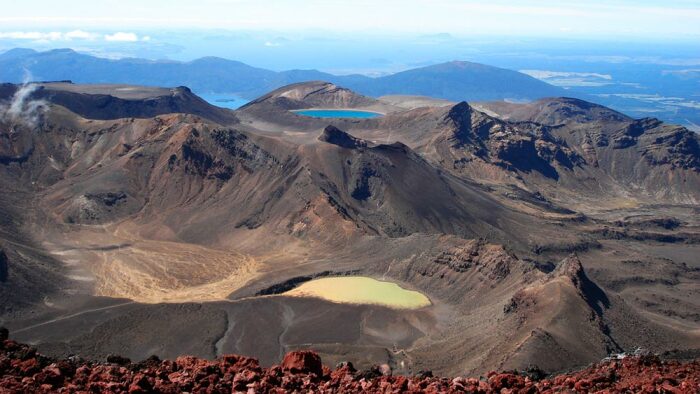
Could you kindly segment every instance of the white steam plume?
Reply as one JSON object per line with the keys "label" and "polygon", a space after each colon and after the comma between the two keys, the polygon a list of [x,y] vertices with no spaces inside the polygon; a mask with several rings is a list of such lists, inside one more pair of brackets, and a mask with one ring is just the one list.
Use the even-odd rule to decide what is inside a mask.
{"label": "white steam plume", "polygon": [[40,116],[49,108],[48,103],[44,100],[39,100],[31,99],[31,95],[39,86],[30,82],[31,76],[27,71],[23,83],[9,101],[0,102],[0,122],[5,123],[10,125],[10,131],[15,132],[18,126],[27,127],[31,129],[35,129],[39,122]]}

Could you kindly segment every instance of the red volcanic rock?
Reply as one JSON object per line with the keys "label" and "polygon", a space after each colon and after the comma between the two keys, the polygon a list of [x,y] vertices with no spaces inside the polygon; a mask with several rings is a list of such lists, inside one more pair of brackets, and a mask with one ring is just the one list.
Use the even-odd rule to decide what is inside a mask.
{"label": "red volcanic rock", "polygon": [[8,340],[0,342],[0,394],[20,392],[71,393],[83,392],[144,393],[221,393],[254,392],[283,393],[287,392],[402,393],[480,393],[633,392],[697,394],[700,390],[700,360],[690,362],[664,361],[654,356],[630,357],[618,360],[608,360],[573,373],[545,378],[531,371],[515,372],[489,372],[486,379],[458,377],[452,379],[436,377],[427,371],[411,376],[390,376],[388,366],[374,367],[367,371],[357,372],[350,363],[341,363],[332,371],[321,364],[321,359],[316,353],[308,351],[293,352],[286,355],[281,366],[262,368],[255,359],[236,355],[226,355],[215,361],[211,361],[189,356],[180,357],[173,361],[152,357],[144,361],[125,365],[92,363],[73,357],[66,360],[53,360],[38,354],[33,348]]}
{"label": "red volcanic rock", "polygon": [[522,387],[524,386],[524,379],[522,376],[516,375],[509,373],[492,374],[488,379],[490,386],[494,389],[498,391],[502,389],[508,389]]}
{"label": "red volcanic rock", "polygon": [[30,375],[37,372],[40,368],[39,360],[35,358],[31,358],[24,360],[12,360],[11,365],[19,370],[19,372],[25,376]]}
{"label": "red volcanic rock", "polygon": [[152,392],[155,384],[155,379],[144,374],[139,372],[135,374],[128,389],[129,393],[137,394],[146,393]]}
{"label": "red volcanic rock", "polygon": [[313,373],[318,376],[322,376],[322,363],[320,357],[315,353],[311,351],[297,351],[286,354],[281,365],[284,369],[293,373]]}
{"label": "red volcanic rock", "polygon": [[232,354],[221,356],[220,360],[220,364],[222,368],[222,372],[225,372],[229,370],[234,370],[247,369],[259,371],[261,370],[258,360],[253,358],[237,355]]}

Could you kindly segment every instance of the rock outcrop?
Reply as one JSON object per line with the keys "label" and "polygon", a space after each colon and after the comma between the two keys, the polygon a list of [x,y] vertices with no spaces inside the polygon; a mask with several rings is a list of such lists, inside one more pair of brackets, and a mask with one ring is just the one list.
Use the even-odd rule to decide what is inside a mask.
{"label": "rock outcrop", "polygon": [[366,141],[358,139],[339,129],[333,126],[327,126],[318,138],[319,141],[325,142],[339,146],[344,148],[351,149],[362,147],[366,147],[367,145]]}
{"label": "rock outcrop", "polygon": [[443,144],[452,157],[454,170],[458,171],[468,163],[475,160],[495,165],[504,169],[524,173],[536,172],[548,178],[558,179],[560,170],[569,170],[584,163],[583,158],[570,149],[562,140],[555,138],[548,127],[534,124],[521,124],[509,123],[475,110],[465,102],[461,102],[450,109],[442,121],[443,125],[448,131],[438,140],[438,144]]}
{"label": "rock outcrop", "polygon": [[654,118],[633,119],[603,106],[571,98],[548,98],[525,104],[486,103],[480,107],[511,125],[521,128],[541,128],[548,131],[560,147],[565,147],[579,157],[580,172],[567,174],[571,179],[560,184],[576,185],[577,192],[584,193],[588,190],[596,190],[595,184],[586,185],[587,179],[593,177],[600,181],[608,177],[614,183],[599,190],[605,194],[610,189],[626,189],[636,196],[685,203],[697,203],[699,197],[697,188],[700,171],[700,139],[696,133],[684,127],[664,123]]}
{"label": "rock outcrop", "polygon": [[282,368],[286,371],[293,373],[312,373],[318,376],[323,374],[323,368],[321,358],[316,353],[309,351],[297,351],[286,354],[282,362]]}
{"label": "rock outcrop", "polygon": [[334,371],[322,365],[320,357],[310,350],[287,353],[281,366],[262,368],[255,359],[234,355],[226,355],[211,361],[185,355],[174,360],[163,360],[153,357],[138,363],[121,362],[90,363],[74,357],[67,359],[52,359],[37,353],[36,349],[5,338],[6,330],[0,331],[0,392],[14,392],[71,393],[80,392],[167,393],[294,392],[394,393],[441,393],[445,392],[486,393],[520,392],[535,393],[572,392],[630,392],[697,393],[700,388],[700,361],[685,362],[665,361],[655,356],[627,357],[609,359],[580,371],[546,378],[534,367],[524,371],[492,372],[481,378],[447,377],[434,377],[430,371],[422,371],[414,376],[393,376],[382,367],[356,372],[350,363],[341,363]]}

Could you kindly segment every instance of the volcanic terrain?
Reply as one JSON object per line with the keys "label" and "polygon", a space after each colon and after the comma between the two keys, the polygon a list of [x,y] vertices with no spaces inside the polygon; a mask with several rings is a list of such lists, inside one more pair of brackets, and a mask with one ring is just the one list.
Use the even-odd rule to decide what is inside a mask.
{"label": "volcanic terrain", "polygon": [[[100,359],[116,353],[138,361],[152,355],[173,358],[185,354],[208,358],[234,353],[258,358],[263,365],[277,364],[288,350],[313,349],[329,364],[349,360],[361,368],[385,363],[400,374],[430,369],[441,374],[478,374],[494,369],[522,369],[534,364],[548,373],[583,366],[612,354],[643,348],[653,352],[679,351],[692,358],[700,352],[700,137],[687,129],[651,119],[635,119],[585,101],[556,97],[527,104],[449,102],[414,96],[366,97],[327,82],[300,83],[277,89],[234,111],[211,106],[184,87],[169,89],[119,85],[79,85],[63,82],[0,86],[0,324],[10,328],[14,339],[35,345],[43,354]],[[391,282],[428,296],[431,305],[414,309],[395,309],[382,305],[337,303],[283,292],[318,276],[364,276]],[[323,119],[297,115],[292,109],[366,109],[384,114],[374,119]]]}

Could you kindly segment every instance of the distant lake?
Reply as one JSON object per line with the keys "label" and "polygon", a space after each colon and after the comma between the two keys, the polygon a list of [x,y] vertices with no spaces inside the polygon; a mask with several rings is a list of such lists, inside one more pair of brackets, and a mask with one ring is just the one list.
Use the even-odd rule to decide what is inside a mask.
{"label": "distant lake", "polygon": [[242,106],[248,103],[249,101],[233,94],[219,93],[195,93],[200,97],[209,103],[216,106],[231,109],[237,109]]}
{"label": "distant lake", "polygon": [[376,112],[367,111],[353,110],[335,109],[331,110],[321,109],[311,109],[307,110],[301,110],[291,111],[300,115],[319,118],[358,118],[365,119],[379,117],[384,115]]}

